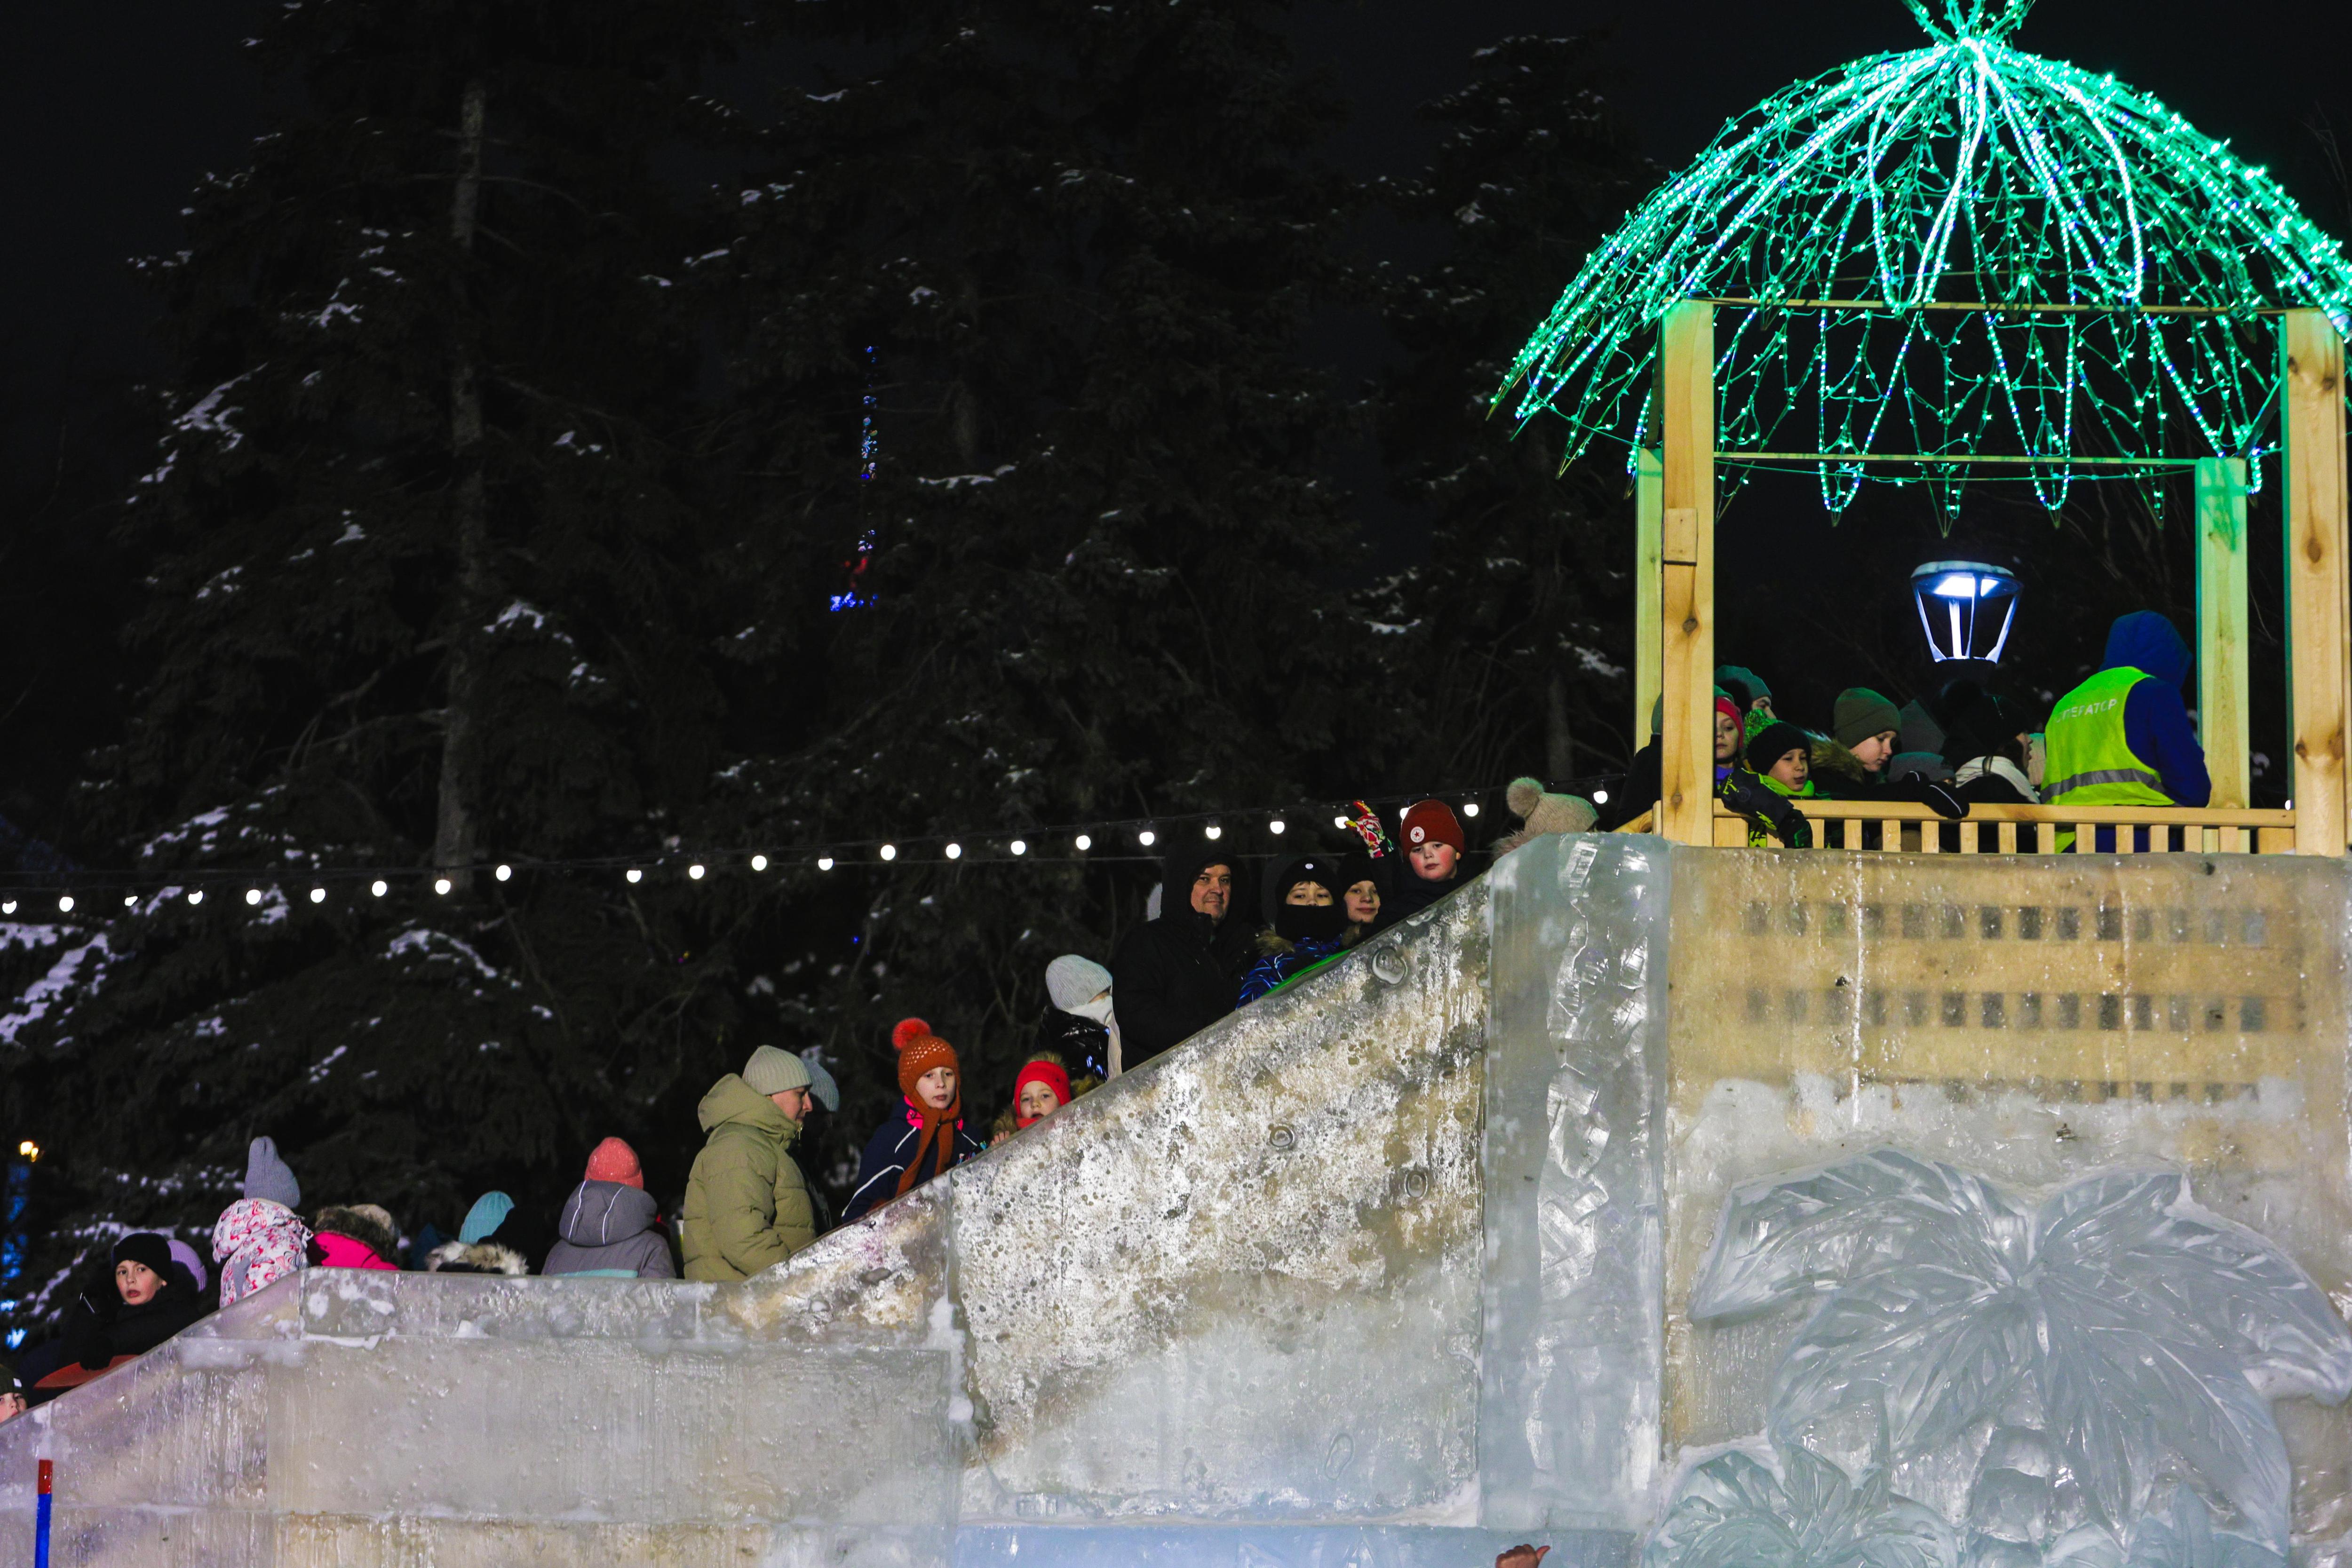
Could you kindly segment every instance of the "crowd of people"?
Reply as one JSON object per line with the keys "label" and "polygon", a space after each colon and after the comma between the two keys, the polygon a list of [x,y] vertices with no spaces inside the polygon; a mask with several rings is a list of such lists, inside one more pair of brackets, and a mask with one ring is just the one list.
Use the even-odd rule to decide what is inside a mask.
{"label": "crowd of people", "polygon": [[[1942,685],[1901,706],[1873,688],[1851,687],[1838,694],[1825,726],[1807,728],[1777,713],[1769,685],[1751,669],[1730,664],[1716,670],[1714,759],[1717,795],[1749,821],[1749,843],[1810,847],[1814,840],[1801,805],[1806,799],[1899,801],[1926,805],[1945,820],[1961,820],[1974,804],[2205,806],[2210,798],[2210,777],[2185,702],[2189,653],[2179,631],[2159,612],[2136,611],[2113,623],[2099,670],[2053,703],[2046,719],[1990,688],[1981,666],[1962,666]],[[1599,821],[1602,828],[1626,826],[1654,808],[1660,795],[1662,706],[1653,715],[1652,737]],[[2103,826],[2092,849],[2112,851],[2116,829]],[[2146,851],[2151,829],[2127,829]],[[2074,847],[2070,831],[2060,835],[2061,848]]]}
{"label": "crowd of people", "polygon": [[[58,1335],[32,1349],[0,1381],[0,1420],[156,1345],[203,1316],[309,1267],[522,1275],[593,1276],[719,1281],[747,1279],[807,1248],[834,1222],[792,1152],[814,1105],[839,1110],[839,1092],[820,1062],[767,1044],[711,1087],[698,1107],[704,1139],[673,1224],[647,1191],[637,1154],[618,1137],[597,1145],[547,1236],[505,1192],[483,1194],[451,1238],[427,1227],[405,1240],[390,1212],[373,1204],[325,1205],[302,1217],[300,1185],[268,1137],[254,1139],[239,1195],[213,1227],[209,1261],[185,1241],[156,1232],[131,1233],[113,1244],[109,1281],[76,1301]],[[1331,963],[1373,935],[1431,906],[1475,874],[1463,822],[1444,801],[1425,799],[1403,811],[1393,840],[1369,807],[1354,821],[1360,846],[1337,855],[1318,848],[1276,860],[1256,878],[1254,918],[1245,862],[1213,839],[1183,842],[1166,854],[1150,915],[1119,942],[1108,965],[1069,953],[1045,966],[1046,1016],[1003,1110],[978,1136],[956,1048],[919,1018],[892,1031],[899,1103],[866,1139],[842,1224],[856,1219],[1055,1113],[1088,1090]],[[1809,729],[1778,714],[1767,682],[1740,665],[1716,672],[1715,762],[1718,795],[1749,820],[1751,843],[1811,844],[1801,804],[1811,798],[1913,800],[1956,819],[1978,802],[2204,805],[2210,785],[2183,696],[2189,650],[2165,617],[2143,611],[2116,622],[2100,670],[2054,703],[2042,727],[1976,678],[1958,678],[1903,706],[1867,687],[1841,692],[1822,729]],[[1661,742],[1654,733],[1606,810],[1522,779],[1507,793],[1525,826],[1492,849],[1505,854],[1538,834],[1630,825],[1657,801]]]}

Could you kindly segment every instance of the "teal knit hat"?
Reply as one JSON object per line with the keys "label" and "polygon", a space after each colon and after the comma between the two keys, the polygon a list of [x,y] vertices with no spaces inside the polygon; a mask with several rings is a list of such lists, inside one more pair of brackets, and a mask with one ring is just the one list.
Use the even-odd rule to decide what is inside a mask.
{"label": "teal knit hat", "polygon": [[493,1190],[483,1194],[470,1208],[461,1227],[458,1240],[467,1245],[478,1244],[496,1232],[514,1208],[514,1200],[504,1192]]}

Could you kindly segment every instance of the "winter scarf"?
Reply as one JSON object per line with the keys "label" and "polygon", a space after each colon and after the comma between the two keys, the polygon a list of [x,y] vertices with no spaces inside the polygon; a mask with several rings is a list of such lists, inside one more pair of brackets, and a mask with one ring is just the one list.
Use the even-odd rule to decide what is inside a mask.
{"label": "winter scarf", "polygon": [[[919,1120],[921,1130],[918,1145],[900,1174],[896,1191],[901,1197],[912,1188],[928,1158],[937,1157],[940,1175],[956,1161],[957,1145],[952,1134],[942,1137],[942,1129],[961,1125],[962,1076],[953,1046],[933,1033],[926,1021],[913,1017],[903,1020],[893,1030],[893,1045],[898,1056],[898,1081],[908,1103],[910,1118]],[[935,1111],[921,1099],[915,1085],[923,1074],[943,1065],[956,1071],[956,1094],[946,1110]]]}
{"label": "winter scarf", "polygon": [[220,1303],[224,1308],[307,1266],[307,1249],[313,1237],[309,1228],[286,1206],[267,1198],[241,1198],[224,1210],[213,1231],[214,1260],[221,1263]]}

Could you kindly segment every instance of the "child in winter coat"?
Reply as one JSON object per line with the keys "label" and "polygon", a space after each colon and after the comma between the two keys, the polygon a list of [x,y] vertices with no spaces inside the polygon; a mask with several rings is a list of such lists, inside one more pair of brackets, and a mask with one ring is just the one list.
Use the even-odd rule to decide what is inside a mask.
{"label": "child in winter coat", "polygon": [[111,1250],[112,1285],[83,1293],[70,1311],[60,1335],[25,1355],[17,1374],[30,1387],[28,1404],[39,1405],[86,1379],[80,1375],[105,1370],[120,1361],[144,1354],[199,1320],[209,1309],[184,1268],[171,1254],[168,1239],[152,1231],[121,1237]]}
{"label": "child in winter coat", "polygon": [[1060,1109],[1095,1082],[1088,1079],[1074,1082],[1061,1056],[1050,1051],[1035,1052],[1026,1059],[1016,1076],[1013,1103],[998,1117],[992,1129],[991,1148]]}
{"label": "child in winter coat", "polygon": [[219,1304],[226,1307],[308,1266],[312,1231],[286,1204],[265,1197],[248,1197],[231,1204],[220,1216],[212,1233],[212,1255],[220,1267]]}
{"label": "child in winter coat", "polygon": [[1465,864],[1466,837],[1453,810],[1437,800],[1424,800],[1408,809],[1401,823],[1400,838],[1405,862],[1390,888],[1375,929],[1385,929],[1436,903],[1471,880]]}
{"label": "child in winter coat", "polygon": [[984,1151],[963,1129],[960,1064],[952,1045],[934,1034],[924,1019],[909,1018],[895,1027],[892,1039],[898,1056],[898,1080],[903,1097],[903,1114],[888,1118],[870,1137],[863,1152],[855,1189],[843,1218],[845,1224]]}
{"label": "child in winter coat", "polygon": [[1245,1006],[1343,952],[1349,923],[1343,895],[1342,873],[1330,857],[1320,854],[1298,855],[1270,868],[1261,894],[1265,925],[1256,937],[1259,958],[1246,973],[1240,987],[1237,1006]]}
{"label": "child in winter coat", "polygon": [[426,1255],[426,1272],[490,1274],[517,1277],[529,1275],[528,1251],[514,1243],[522,1228],[521,1212],[509,1195],[494,1189],[478,1198],[462,1221],[457,1239],[435,1246]]}
{"label": "child in winter coat", "polygon": [[1084,1073],[1098,1081],[1116,1076],[1121,1066],[1121,1046],[1114,1007],[1112,973],[1102,966],[1079,955],[1066,954],[1054,958],[1046,967],[1045,981],[1051,1005],[1038,1032],[1041,1048],[1056,1054],[1055,1061],[1080,1062]]}
{"label": "child in winter coat", "polygon": [[1748,845],[1760,848],[1777,840],[1789,848],[1811,848],[1810,823],[1788,802],[1814,796],[1810,775],[1811,740],[1798,726],[1776,720],[1767,725],[1748,742],[1745,753],[1746,767],[1720,788],[1726,801],[1748,818]]}
{"label": "child in winter coat", "polygon": [[313,1238],[308,1251],[312,1266],[391,1270],[397,1271],[398,1234],[389,1212],[373,1204],[321,1207],[312,1218]]}
{"label": "child in winter coat", "polygon": [[1348,926],[1343,936],[1343,944],[1351,946],[1374,934],[1383,903],[1383,869],[1392,863],[1393,857],[1384,856],[1378,862],[1360,849],[1343,855],[1340,861],[1341,902],[1347,913]]}
{"label": "child in winter coat", "polygon": [[567,1200],[559,1221],[560,1239],[548,1251],[541,1272],[546,1276],[585,1275],[667,1280],[677,1277],[668,1242],[658,1228],[656,1206],[646,1192],[640,1162],[632,1147],[617,1137],[606,1137],[591,1155],[582,1181]]}

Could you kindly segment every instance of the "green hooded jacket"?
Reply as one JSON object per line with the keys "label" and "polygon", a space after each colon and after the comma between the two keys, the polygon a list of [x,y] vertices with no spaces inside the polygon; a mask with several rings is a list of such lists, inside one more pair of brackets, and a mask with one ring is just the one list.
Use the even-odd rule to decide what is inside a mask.
{"label": "green hooded jacket", "polygon": [[786,1259],[815,1240],[814,1211],[803,1176],[789,1152],[801,1128],[735,1073],[721,1078],[698,1103],[698,1118],[708,1139],[693,1164],[681,1216],[681,1242],[688,1281],[742,1281]]}

